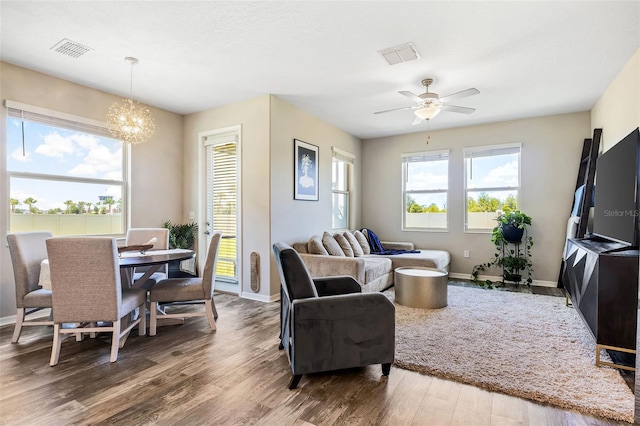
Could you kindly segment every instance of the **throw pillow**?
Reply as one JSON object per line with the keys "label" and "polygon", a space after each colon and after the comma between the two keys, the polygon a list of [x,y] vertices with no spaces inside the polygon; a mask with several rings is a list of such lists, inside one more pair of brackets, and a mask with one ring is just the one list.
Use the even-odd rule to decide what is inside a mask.
{"label": "throw pillow", "polygon": [[345,256],[345,255],[339,244],[333,236],[333,235],[325,231],[322,237],[322,242],[329,255],[338,256]]}
{"label": "throw pillow", "polygon": [[336,240],[340,246],[346,257],[354,257],[354,253],[349,242],[342,233],[336,233],[333,235]]}
{"label": "throw pillow", "polygon": [[355,257],[360,257],[364,255],[362,248],[359,243],[355,236],[350,232],[346,230],[343,234],[349,243],[353,251],[354,258]]}
{"label": "throw pillow", "polygon": [[329,254],[325,248],[322,241],[321,237],[317,235],[313,235],[309,240],[308,245],[308,251],[310,254],[327,255]]}
{"label": "throw pillow", "polygon": [[361,247],[364,255],[369,255],[370,253],[370,247],[368,241],[364,235],[360,230],[356,230],[355,232],[354,230],[354,235]]}

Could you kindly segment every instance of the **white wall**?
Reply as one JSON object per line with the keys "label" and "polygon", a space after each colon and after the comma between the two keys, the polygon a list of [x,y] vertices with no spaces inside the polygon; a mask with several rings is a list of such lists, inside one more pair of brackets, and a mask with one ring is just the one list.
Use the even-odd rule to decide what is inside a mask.
{"label": "white wall", "polygon": [[[266,95],[260,97],[184,116],[184,168],[185,172],[184,187],[183,212],[186,218],[190,212],[197,212],[199,205],[205,202],[198,199],[198,134],[233,126],[241,126],[241,140],[240,144],[241,156],[241,224],[240,241],[242,261],[242,267],[240,272],[242,296],[259,300],[268,301],[272,293],[270,289],[270,184],[269,101],[270,97]],[[255,294],[250,287],[250,266],[249,261],[251,252],[257,252],[260,256],[260,290]],[[201,236],[204,229],[200,229]]]}
{"label": "white wall", "polygon": [[626,136],[633,130],[640,125],[640,47],[612,82],[591,110],[591,128],[603,128],[601,147],[601,152],[606,151]]}
{"label": "white wall", "polygon": [[[324,231],[331,231],[332,223],[331,174],[332,146],[355,155],[355,189],[351,195],[352,227],[360,227],[361,219],[361,195],[359,191],[363,166],[361,160],[361,143],[359,139],[282,100],[275,96],[271,96],[271,242],[283,241],[289,243],[306,241],[314,234],[320,234]],[[302,201],[293,199],[294,181],[294,138],[319,147],[319,201]],[[279,292],[279,280],[275,263],[272,271],[271,290],[272,294]]]}
{"label": "white wall", "polygon": [[[132,167],[131,182],[132,201],[131,206],[131,226],[137,227],[152,226],[161,226],[165,220],[182,220],[182,116],[152,107],[150,109],[156,120],[156,131],[152,139],[143,144],[132,147],[131,162]],[[54,77],[29,70],[0,61],[0,97],[2,101],[7,99],[30,105],[96,120],[103,121],[110,105],[121,98],[119,97]],[[0,188],[0,233],[2,240],[0,247],[0,318],[15,315],[15,297],[13,275],[8,249],[4,237],[8,231],[8,188],[6,184],[6,121],[7,113],[4,103],[0,109],[1,135],[2,145],[0,149],[0,173],[2,184]]]}
{"label": "white wall", "polygon": [[[464,233],[464,177],[463,148],[467,147],[522,142],[520,209],[534,218],[530,235],[534,238],[533,256],[535,280],[557,282],[566,232],[566,225],[572,204],[583,140],[591,136],[589,112],[574,113],[428,132],[431,141],[427,144],[427,131],[392,137],[364,140],[362,146],[362,160],[366,167],[362,172],[363,192],[362,224],[376,232],[383,240],[412,241],[419,248],[448,250],[452,255],[451,273],[470,274],[474,265],[486,262],[495,252],[488,233]],[[450,149],[449,186],[449,232],[401,231],[402,200],[401,191],[401,153]],[[463,250],[470,250],[470,258],[463,258]]]}

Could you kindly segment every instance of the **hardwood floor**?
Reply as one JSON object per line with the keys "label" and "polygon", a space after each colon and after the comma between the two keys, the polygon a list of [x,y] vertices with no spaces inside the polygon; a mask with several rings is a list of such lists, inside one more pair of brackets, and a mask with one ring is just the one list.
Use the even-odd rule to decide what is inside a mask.
{"label": "hardwood floor", "polygon": [[217,332],[210,332],[206,318],[187,318],[184,325],[160,327],[156,337],[130,335],[116,363],[109,363],[109,341],[106,336],[77,342],[70,338],[63,342],[59,364],[53,368],[48,365],[52,339],[52,327],[26,327],[18,345],[10,343],[12,327],[0,328],[0,425],[64,425],[71,424],[138,425],[142,424],[219,425],[255,424],[268,425],[602,425],[624,424],[588,416],[393,367],[388,378],[382,377],[380,365],[344,371],[303,376],[298,389],[291,391],[286,388],[291,374],[285,352],[278,350],[279,307],[277,303],[266,304],[223,294],[215,294],[219,315]]}

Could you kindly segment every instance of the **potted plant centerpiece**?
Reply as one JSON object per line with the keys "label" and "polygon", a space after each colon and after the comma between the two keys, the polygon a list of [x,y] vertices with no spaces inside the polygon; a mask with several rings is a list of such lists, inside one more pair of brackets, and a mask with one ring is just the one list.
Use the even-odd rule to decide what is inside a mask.
{"label": "potted plant centerpiece", "polygon": [[[173,249],[194,249],[195,243],[197,236],[198,227],[197,223],[175,224],[170,221],[166,221],[163,226],[169,230],[169,246]],[[179,261],[177,262],[169,262],[169,277],[184,277],[193,275],[181,270]]]}
{"label": "potted plant centerpiece", "polygon": [[532,218],[521,211],[517,210],[501,212],[496,218],[497,225],[493,228],[491,239],[496,248],[494,256],[488,262],[474,266],[471,276],[473,282],[481,286],[493,287],[493,282],[489,280],[479,280],[479,274],[493,267],[502,267],[502,282],[509,281],[519,284],[522,280],[524,272],[527,277],[525,283],[529,286],[532,282],[533,266],[531,258],[531,251],[534,241],[527,231],[532,222]]}

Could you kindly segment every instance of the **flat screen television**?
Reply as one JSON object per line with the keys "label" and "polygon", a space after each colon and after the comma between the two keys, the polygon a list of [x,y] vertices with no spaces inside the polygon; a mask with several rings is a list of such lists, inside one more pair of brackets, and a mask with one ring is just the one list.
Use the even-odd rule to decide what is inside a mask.
{"label": "flat screen television", "polygon": [[596,163],[595,202],[594,211],[593,234],[611,240],[637,247],[640,241],[638,220],[640,219],[640,201],[638,195],[638,190],[640,186],[640,136],[639,129],[637,128],[607,151],[599,156]]}

